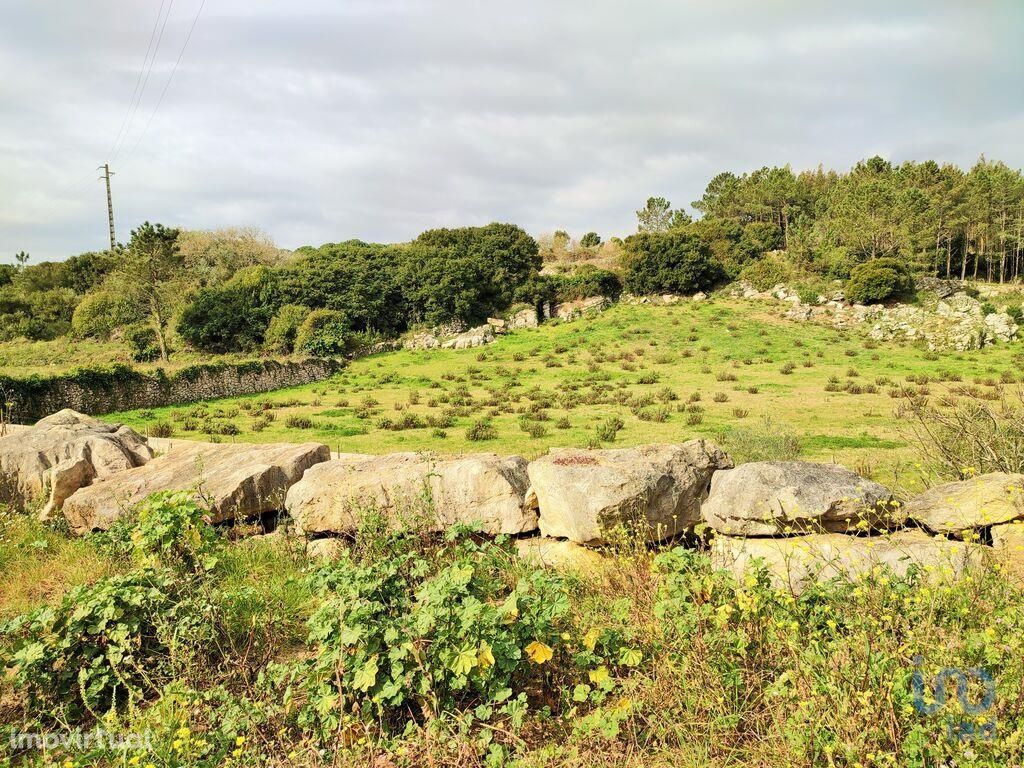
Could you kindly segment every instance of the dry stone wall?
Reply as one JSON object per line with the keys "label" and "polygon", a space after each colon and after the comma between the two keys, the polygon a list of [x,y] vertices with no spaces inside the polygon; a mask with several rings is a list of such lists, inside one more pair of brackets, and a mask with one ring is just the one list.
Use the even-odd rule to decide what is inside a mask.
{"label": "dry stone wall", "polygon": [[15,420],[32,422],[66,408],[89,415],[194,402],[202,400],[263,392],[320,381],[329,377],[341,367],[341,363],[320,358],[301,361],[259,361],[191,366],[168,374],[161,369],[146,373],[125,365],[93,369],[83,369],[54,376],[36,376],[20,379],[0,376],[0,390],[12,404]]}
{"label": "dry stone wall", "polygon": [[456,458],[410,453],[375,456],[341,455],[333,458],[322,444],[238,446],[189,443],[152,459],[152,446],[129,430],[65,411],[0,442],[0,485],[23,490],[18,500],[46,496],[47,486],[58,488],[46,510],[63,513],[76,534],[105,528],[126,510],[157,491],[192,490],[209,506],[213,523],[287,511],[298,535],[309,538],[307,550],[326,557],[345,548],[320,541],[352,537],[369,509],[399,529],[411,523],[436,532],[456,524],[476,525],[484,535],[515,535],[521,556],[531,561],[600,574],[603,547],[624,536],[654,542],[682,534],[681,544],[707,549],[716,568],[733,571],[739,579],[762,567],[777,586],[799,592],[814,583],[839,578],[858,578],[881,566],[900,576],[919,568],[927,575],[955,578],[995,560],[1005,561],[1006,574],[1024,576],[1024,475],[990,474],[940,486],[900,505],[887,489],[836,465],[799,462],[756,462],[733,467],[730,457],[706,440],[609,450],[554,450],[534,461],[491,454],[472,454]]}

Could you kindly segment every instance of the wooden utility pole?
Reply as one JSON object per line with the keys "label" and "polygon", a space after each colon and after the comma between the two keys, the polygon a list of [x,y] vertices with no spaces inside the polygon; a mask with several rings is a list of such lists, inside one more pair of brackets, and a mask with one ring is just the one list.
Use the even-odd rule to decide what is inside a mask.
{"label": "wooden utility pole", "polygon": [[105,164],[98,169],[104,170],[104,174],[101,178],[105,180],[107,201],[109,232],[110,248],[114,249],[116,245],[113,212],[110,179],[111,175],[115,175],[109,170],[109,164]]}

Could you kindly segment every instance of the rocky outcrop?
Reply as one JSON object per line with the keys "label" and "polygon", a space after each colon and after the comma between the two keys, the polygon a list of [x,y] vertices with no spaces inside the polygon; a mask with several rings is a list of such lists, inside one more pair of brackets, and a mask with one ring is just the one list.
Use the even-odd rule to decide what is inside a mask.
{"label": "rocky outcrop", "polygon": [[330,458],[328,446],[317,443],[259,445],[194,443],[182,445],[140,467],[111,475],[75,492],[65,501],[63,511],[72,531],[79,534],[108,529],[115,520],[152,493],[164,490],[191,490],[198,502],[209,508],[212,522],[246,518],[283,509],[286,492],[310,467]]}
{"label": "rocky outcrop", "polygon": [[905,506],[905,514],[912,520],[934,532],[946,534],[958,534],[964,531],[1024,519],[1024,474],[990,473],[966,480],[946,484],[933,488],[912,500]]}
{"label": "rocky outcrop", "polygon": [[153,452],[143,437],[123,425],[105,423],[67,408],[41,420],[34,426],[0,438],[0,502],[21,509],[32,502],[46,500],[41,514],[46,517],[61,509],[66,499],[77,490],[96,481],[144,464],[153,457]]}
{"label": "rocky outcrop", "polygon": [[552,310],[553,317],[565,322],[572,321],[584,316],[602,311],[611,305],[611,300],[603,296],[595,296],[559,303]]}
{"label": "rocky outcrop", "polygon": [[386,515],[396,524],[404,523],[422,525],[433,530],[442,530],[456,523],[479,523],[486,534],[516,534],[537,530],[537,514],[523,504],[527,483],[526,461],[519,457],[502,458],[494,454],[476,454],[460,458],[438,458],[423,454],[398,453],[388,455],[334,460],[314,467],[288,493],[286,505],[300,532],[308,534],[351,534],[357,529],[365,510],[372,508]]}
{"label": "rocky outcrop", "polygon": [[1005,343],[1013,340],[1018,336],[1019,327],[1012,317],[1007,312],[999,312],[997,313],[991,313],[985,316],[984,321],[987,331],[987,336],[992,339]]}
{"label": "rocky outcrop", "polygon": [[407,349],[432,349],[441,347],[445,339],[462,334],[467,331],[467,325],[463,322],[456,319],[448,323],[426,330],[413,333],[403,339],[401,346]]}
{"label": "rocky outcrop", "polygon": [[845,531],[853,529],[862,520],[872,527],[889,525],[899,509],[892,504],[892,494],[887,488],[834,464],[789,461],[785,462],[751,462],[730,470],[715,473],[711,481],[710,495],[701,508],[704,521],[718,532],[731,535],[766,536],[813,531]]}
{"label": "rocky outcrop", "polygon": [[[923,341],[929,349],[962,351],[980,348],[998,342],[1007,342],[1017,338],[1019,329],[1012,317],[1004,311],[983,315],[981,302],[962,292],[950,294],[942,292],[939,297],[920,306],[899,304],[893,306],[873,305],[846,305],[841,300],[821,298],[818,305],[803,305],[797,300],[785,316],[793,320],[821,322],[843,330],[862,324],[870,324],[869,337],[879,341]],[[785,300],[792,300],[794,296],[787,294]]]}
{"label": "rocky outcrop", "polygon": [[985,546],[931,537],[920,531],[904,531],[883,536],[862,537],[839,534],[815,534],[784,538],[750,538],[719,536],[713,540],[711,553],[713,568],[731,571],[738,580],[753,570],[763,567],[775,586],[800,593],[810,585],[836,579],[855,579],[865,576],[878,566],[897,576],[905,576],[914,566],[937,578],[958,578],[970,569],[980,567],[986,561]]}
{"label": "rocky outcrop", "polygon": [[489,324],[485,324],[480,326],[470,329],[442,343],[442,349],[464,349],[478,347],[493,342],[495,337],[494,331],[494,327]]}
{"label": "rocky outcrop", "polygon": [[532,307],[528,307],[511,314],[506,323],[506,329],[511,330],[525,328],[533,328],[539,326],[539,318],[537,310]]}
{"label": "rocky outcrop", "polygon": [[703,440],[693,440],[681,445],[652,445],[621,449],[595,450],[553,449],[545,456],[531,462],[528,469],[531,488],[528,501],[539,508],[541,534],[585,544],[603,542],[612,528],[624,526],[653,542],[689,530],[700,518],[700,507],[715,471],[733,466],[731,459],[715,445]]}

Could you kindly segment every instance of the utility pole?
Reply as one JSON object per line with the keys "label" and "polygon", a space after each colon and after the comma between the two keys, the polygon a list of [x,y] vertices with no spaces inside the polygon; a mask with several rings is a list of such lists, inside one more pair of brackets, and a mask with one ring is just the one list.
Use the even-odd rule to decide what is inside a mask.
{"label": "utility pole", "polygon": [[114,249],[116,245],[113,212],[111,191],[110,182],[110,178],[113,174],[109,168],[109,164],[104,164],[97,169],[105,171],[101,179],[105,180],[107,201],[109,230],[110,248]]}

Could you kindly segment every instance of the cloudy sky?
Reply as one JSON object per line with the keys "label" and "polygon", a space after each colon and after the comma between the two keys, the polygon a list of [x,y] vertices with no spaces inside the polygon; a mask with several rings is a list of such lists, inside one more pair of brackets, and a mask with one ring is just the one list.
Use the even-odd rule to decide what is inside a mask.
{"label": "cloudy sky", "polygon": [[[190,228],[260,226],[285,248],[351,238],[399,242],[433,226],[515,221],[536,235],[557,228],[622,235],[634,230],[634,211],[652,194],[683,205],[698,197],[713,173],[776,164],[843,167],[874,153],[896,160],[933,158],[968,165],[981,154],[1024,166],[1024,3],[1014,0],[848,2],[836,0],[520,0],[504,3],[449,0],[204,0],[182,0],[12,0],[0,2],[0,262],[24,248],[38,261],[106,246],[106,204],[95,166],[110,160],[118,238],[145,219]],[[142,67],[153,34],[154,65]]]}

